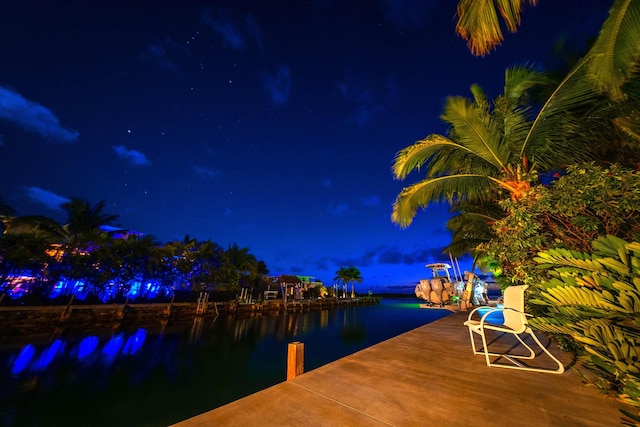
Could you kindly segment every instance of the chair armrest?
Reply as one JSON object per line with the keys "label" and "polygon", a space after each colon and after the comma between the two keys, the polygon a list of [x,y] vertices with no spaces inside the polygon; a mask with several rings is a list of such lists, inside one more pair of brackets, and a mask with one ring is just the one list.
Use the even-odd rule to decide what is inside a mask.
{"label": "chair armrest", "polygon": [[486,307],[477,307],[475,308],[469,313],[467,321],[468,320],[472,320],[473,315],[479,311],[481,309]]}

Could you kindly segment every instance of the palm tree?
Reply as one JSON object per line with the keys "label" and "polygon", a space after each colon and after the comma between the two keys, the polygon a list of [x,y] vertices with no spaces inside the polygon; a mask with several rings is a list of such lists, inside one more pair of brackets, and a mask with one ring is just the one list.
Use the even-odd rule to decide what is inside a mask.
{"label": "palm tree", "polygon": [[[616,0],[593,46],[553,91],[532,121],[527,118],[526,92],[545,80],[530,68],[518,67],[507,70],[504,92],[491,105],[477,86],[472,87],[473,101],[458,97],[448,97],[442,119],[450,125],[449,137],[434,134],[398,152],[393,165],[394,177],[404,179],[415,169],[426,168],[426,179],[403,189],[394,203],[392,220],[405,228],[410,225],[418,209],[438,200],[447,199],[455,203],[466,202],[474,203],[501,200],[506,192],[515,200],[527,195],[530,181],[535,182],[536,175],[529,162],[533,158],[536,167],[548,172],[562,165],[589,160],[602,156],[609,160],[612,153],[622,147],[636,159],[640,132],[634,118],[640,117],[637,107],[640,94],[636,70],[640,60],[640,0]],[[611,139],[619,141],[612,149]]]}
{"label": "palm tree", "polygon": [[[600,158],[615,161],[627,166],[638,167],[640,160],[640,112],[637,107],[640,103],[640,90],[637,79],[638,49],[640,42],[640,3],[636,0],[615,0],[597,40],[588,53],[561,82],[545,104],[528,137],[528,144],[545,144],[549,139],[562,140],[569,144],[582,144],[595,145],[590,149]],[[460,0],[457,7],[458,20],[456,31],[468,41],[470,49],[475,55],[485,55],[501,42],[502,38],[498,16],[499,11],[509,31],[515,31],[520,21],[520,13],[526,3],[536,6],[538,0]],[[578,124],[589,123],[589,130]]]}
{"label": "palm tree", "polygon": [[359,269],[354,266],[349,267],[341,267],[336,273],[336,277],[333,279],[346,285],[351,284],[351,298],[355,298],[355,294],[354,287],[355,282],[361,283],[363,279],[362,278]]}
{"label": "palm tree", "polygon": [[241,248],[234,242],[233,245],[229,245],[225,253],[226,258],[233,270],[234,279],[232,285],[239,285],[243,277],[250,277],[256,273],[256,269],[258,265],[256,257],[249,253],[249,248]]}
{"label": "palm tree", "polygon": [[483,56],[489,53],[503,41],[503,36],[498,15],[498,11],[503,19],[508,32],[515,32],[521,20],[521,12],[527,2],[534,7],[538,0],[460,0],[457,7],[458,21],[456,25],[456,32],[468,42],[468,46],[472,54],[478,56]]}
{"label": "palm tree", "polygon": [[192,290],[201,289],[207,289],[207,285],[213,285],[224,279],[224,273],[221,268],[225,260],[225,250],[220,246],[210,240],[197,243],[195,247],[196,248],[195,257],[192,274]]}
{"label": "palm tree", "polygon": [[118,218],[118,215],[104,214],[105,201],[103,200],[92,206],[86,201],[79,198],[72,198],[68,201],[60,206],[67,212],[67,222],[64,226],[69,234],[69,246],[74,247],[78,244],[84,244],[89,242],[100,234],[100,226],[111,224]]}
{"label": "palm tree", "polygon": [[527,93],[529,89],[546,82],[542,74],[531,67],[514,67],[506,71],[504,93],[491,103],[477,84],[471,87],[473,100],[458,96],[447,98],[442,118],[449,126],[449,137],[438,134],[432,134],[397,153],[392,170],[396,179],[403,179],[416,169],[426,168],[426,179],[403,189],[393,205],[392,221],[404,227],[410,225],[418,209],[432,202],[444,199],[454,202],[467,202],[476,203],[493,201],[506,193],[517,199],[526,196],[531,178],[527,153],[522,153],[520,145],[527,135],[531,123],[528,119]]}
{"label": "palm tree", "polygon": [[[587,53],[560,82],[540,109],[522,145],[522,151],[536,152],[550,144],[574,146],[574,152],[589,151],[598,158],[608,160],[622,159],[627,163],[633,163],[637,160],[640,137],[640,128],[638,124],[640,99],[640,83],[637,70],[640,63],[640,0],[616,0],[593,45]],[[568,165],[575,158],[571,157],[563,159],[556,159]],[[545,155],[556,156],[550,150]]]}
{"label": "palm tree", "polygon": [[443,253],[448,253],[455,257],[460,257],[466,253],[472,254],[474,263],[472,272],[478,259],[485,254],[477,251],[480,244],[488,242],[494,235],[492,225],[496,220],[501,218],[504,214],[501,208],[496,203],[479,204],[468,204],[460,203],[454,205],[450,212],[455,215],[447,221],[446,226],[452,234],[451,242],[444,248]]}

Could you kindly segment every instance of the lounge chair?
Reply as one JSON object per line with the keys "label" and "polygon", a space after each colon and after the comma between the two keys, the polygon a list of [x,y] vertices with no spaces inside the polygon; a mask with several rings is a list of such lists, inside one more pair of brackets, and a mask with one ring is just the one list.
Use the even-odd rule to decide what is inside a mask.
{"label": "lounge chair", "polygon": [[[527,285],[521,286],[510,286],[504,292],[504,304],[502,308],[496,308],[478,307],[471,311],[464,324],[468,327],[473,350],[475,355],[484,355],[487,366],[514,369],[520,369],[538,372],[560,374],[564,372],[564,365],[543,346],[533,331],[528,325],[526,318],[524,296]],[[529,355],[512,354],[510,349],[506,352],[489,352],[487,340],[486,331],[493,331],[504,334],[512,334],[528,351]],[[549,356],[556,364],[557,368],[550,368],[530,367],[519,360],[533,360],[536,356],[535,351],[522,340],[521,334],[529,334],[543,352]],[[504,319],[502,324],[489,323],[489,315],[494,319],[498,313],[502,313]],[[477,350],[474,333],[480,335],[482,340],[482,348]],[[502,358],[508,360],[511,364],[501,363],[495,363]],[[480,316],[479,320],[473,319],[474,315]],[[497,358],[492,362],[491,357]]]}

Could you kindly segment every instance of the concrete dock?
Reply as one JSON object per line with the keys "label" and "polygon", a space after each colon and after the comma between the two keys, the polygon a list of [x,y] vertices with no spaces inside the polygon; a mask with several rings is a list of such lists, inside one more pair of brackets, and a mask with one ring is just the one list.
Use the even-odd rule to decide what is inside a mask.
{"label": "concrete dock", "polygon": [[[594,386],[586,386],[574,368],[575,364],[571,354],[561,352],[553,343],[548,347],[565,364],[566,372],[561,375],[487,367],[482,356],[472,355],[467,328],[462,324],[468,314],[459,312],[388,340],[269,388],[174,425],[182,427],[225,426],[529,426],[619,426],[624,417],[619,408],[632,409],[610,396],[602,394]],[[512,342],[499,338],[494,344],[500,346],[511,346]],[[536,363],[545,364],[543,354],[536,358]],[[539,335],[544,343],[549,342]]]}

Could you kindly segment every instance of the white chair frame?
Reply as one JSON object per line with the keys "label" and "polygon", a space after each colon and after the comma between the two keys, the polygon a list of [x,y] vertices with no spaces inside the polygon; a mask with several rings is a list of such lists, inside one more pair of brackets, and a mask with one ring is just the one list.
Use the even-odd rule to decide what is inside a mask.
{"label": "white chair frame", "polygon": [[[477,320],[471,318],[480,310],[488,307],[478,307],[471,311],[465,324],[468,328],[474,355],[484,355],[487,366],[514,369],[519,369],[537,372],[560,374],[564,373],[564,366],[539,340],[528,324],[526,317],[528,316],[524,311],[524,293],[527,288],[526,284],[521,286],[511,286],[504,291],[504,308],[491,308]],[[529,355],[520,355],[509,353],[495,353],[489,351],[486,333],[487,329],[501,333],[514,335],[517,339],[528,351]],[[549,368],[530,367],[520,362],[521,359],[531,360],[536,357],[535,351],[522,340],[521,334],[528,334],[545,354],[554,361],[557,367],[553,369]],[[488,315],[502,311],[504,319],[503,325],[496,325],[487,322]],[[506,358],[512,364],[495,363],[490,357]],[[482,342],[482,349],[477,349],[474,334],[480,335]]]}

